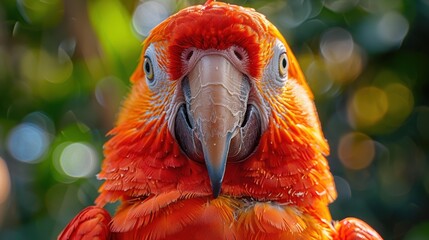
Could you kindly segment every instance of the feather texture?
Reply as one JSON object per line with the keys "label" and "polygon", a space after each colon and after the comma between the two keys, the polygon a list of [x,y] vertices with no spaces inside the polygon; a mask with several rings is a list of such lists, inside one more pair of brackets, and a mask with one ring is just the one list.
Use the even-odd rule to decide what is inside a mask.
{"label": "feather texture", "polygon": [[177,199],[163,206],[158,205],[164,200],[158,199],[152,199],[123,207],[118,212],[112,221],[113,237],[120,239],[238,239],[307,239],[311,236],[315,239],[328,239],[333,230],[330,225],[318,218],[307,213],[302,209],[292,206],[273,203],[259,202],[222,197],[216,199],[202,198]]}
{"label": "feather texture", "polygon": [[96,239],[109,239],[110,233],[109,227],[109,223],[111,219],[109,214],[106,210],[94,206],[90,206],[81,211],[71,222],[59,235],[58,239],[81,239],[85,240]]}

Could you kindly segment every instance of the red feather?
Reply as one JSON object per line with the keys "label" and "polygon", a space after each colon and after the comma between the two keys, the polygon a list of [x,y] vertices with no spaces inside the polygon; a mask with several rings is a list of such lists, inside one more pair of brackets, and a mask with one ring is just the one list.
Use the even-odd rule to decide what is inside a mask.
{"label": "red feather", "polygon": [[90,206],[81,211],[67,226],[59,235],[58,239],[72,239],[70,240],[79,239],[85,240],[96,239],[109,239],[110,231],[109,227],[109,223],[111,219],[107,211],[101,208],[93,206]]}

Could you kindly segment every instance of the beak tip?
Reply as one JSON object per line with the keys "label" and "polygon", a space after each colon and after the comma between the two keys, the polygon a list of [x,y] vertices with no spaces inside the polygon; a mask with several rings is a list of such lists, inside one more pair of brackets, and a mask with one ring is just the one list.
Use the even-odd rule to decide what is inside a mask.
{"label": "beak tip", "polygon": [[221,182],[215,182],[217,183],[212,183],[212,188],[213,198],[217,198],[219,196],[221,188]]}
{"label": "beak tip", "polygon": [[223,165],[222,163],[221,166],[217,167],[215,167],[209,162],[207,166],[208,170],[209,177],[211,185],[213,196],[215,198],[216,198],[220,195],[221,189],[222,184],[225,170],[225,165],[226,161],[223,161]]}
{"label": "beak tip", "polygon": [[212,169],[212,171],[209,171],[209,175],[212,191],[214,199],[215,197],[216,199],[219,195],[220,194],[223,177],[224,169],[220,168],[222,169]]}
{"label": "beak tip", "polygon": [[[232,134],[228,132],[223,140],[216,142],[222,142],[223,144],[221,148],[212,148],[214,146],[218,146],[220,145],[207,144],[203,144],[203,151],[206,165],[212,189],[213,197],[216,198],[218,197],[221,191],[221,188],[226,168],[227,159],[228,157],[229,147],[231,140]],[[206,147],[211,145],[212,147]]]}

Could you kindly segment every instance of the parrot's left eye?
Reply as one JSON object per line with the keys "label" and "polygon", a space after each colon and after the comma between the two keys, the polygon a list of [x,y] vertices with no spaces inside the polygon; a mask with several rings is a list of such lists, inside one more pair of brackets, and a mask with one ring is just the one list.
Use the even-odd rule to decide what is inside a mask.
{"label": "parrot's left eye", "polygon": [[286,77],[287,73],[288,63],[287,56],[285,52],[284,52],[280,54],[279,59],[279,74],[282,78]]}
{"label": "parrot's left eye", "polygon": [[152,81],[154,78],[154,71],[151,59],[149,57],[145,57],[143,65],[143,69],[146,77],[149,81]]}

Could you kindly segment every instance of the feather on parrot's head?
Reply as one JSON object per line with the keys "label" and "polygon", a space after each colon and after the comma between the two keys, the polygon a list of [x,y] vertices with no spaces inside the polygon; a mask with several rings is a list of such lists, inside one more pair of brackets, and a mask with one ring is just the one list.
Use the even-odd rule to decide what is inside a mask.
{"label": "feather on parrot's head", "polygon": [[203,5],[193,6],[185,9],[170,17],[153,29],[143,44],[141,60],[131,79],[133,86],[121,112],[116,128],[110,132],[113,136],[105,146],[106,159],[99,177],[107,180],[101,189],[102,193],[97,201],[102,205],[110,201],[160,194],[173,189],[178,190],[183,196],[208,195],[213,194],[216,198],[219,194],[295,203],[298,199],[318,197],[331,202],[335,197],[333,182],[324,155],[328,155],[328,147],[321,131],[311,94],[296,60],[285,40],[276,28],[261,14],[251,9],[214,1],[208,1]]}

